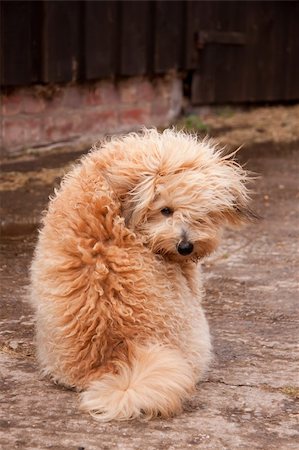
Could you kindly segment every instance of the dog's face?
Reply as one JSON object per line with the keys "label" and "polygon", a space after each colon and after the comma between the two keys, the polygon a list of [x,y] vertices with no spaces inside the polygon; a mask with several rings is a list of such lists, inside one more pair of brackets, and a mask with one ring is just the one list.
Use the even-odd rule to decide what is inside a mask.
{"label": "dog's face", "polygon": [[122,155],[121,162],[114,160],[115,173],[110,169],[111,180],[121,199],[126,225],[141,236],[146,244],[153,252],[178,261],[183,261],[189,258],[195,260],[199,259],[210,253],[217,247],[224,225],[237,225],[247,220],[250,215],[246,207],[248,200],[246,184],[247,174],[237,163],[222,155],[208,141],[198,142],[194,137],[168,130],[160,134],[153,129],[139,137],[135,134],[129,142],[130,152]]}
{"label": "dog's face", "polygon": [[[189,258],[196,260],[200,259],[214,251],[218,245],[224,225],[237,225],[244,221],[248,218],[248,213],[240,200],[237,192],[233,193],[223,189],[223,182],[228,190],[228,181],[220,177],[217,181],[217,168],[214,166],[214,173],[202,175],[199,171],[184,170],[175,174],[164,174],[155,181],[154,194],[152,199],[144,210],[139,210],[137,205],[132,210],[129,222],[139,234],[143,235],[147,244],[154,252],[176,260],[185,260]],[[236,168],[229,164],[221,170],[222,174],[232,178],[235,173]]]}
{"label": "dog's face", "polygon": [[[135,228],[138,232],[144,236],[147,243],[153,252],[175,259],[185,259],[189,258],[196,259],[200,258],[214,250],[218,244],[220,228],[213,226],[212,221],[207,218],[205,213],[200,210],[202,205],[200,200],[200,196],[195,193],[192,185],[183,184],[183,180],[176,180],[176,177],[166,177],[163,183],[163,178],[157,186],[155,197],[148,207],[146,214],[141,221],[136,223]],[[131,216],[134,222],[134,211]],[[185,173],[185,182],[187,181]]]}

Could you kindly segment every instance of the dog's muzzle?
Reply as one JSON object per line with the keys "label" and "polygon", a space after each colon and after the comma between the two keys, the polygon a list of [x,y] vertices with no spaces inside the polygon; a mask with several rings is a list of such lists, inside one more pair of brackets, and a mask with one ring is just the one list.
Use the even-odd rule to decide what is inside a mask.
{"label": "dog's muzzle", "polygon": [[193,245],[191,242],[182,240],[177,246],[177,250],[179,254],[185,256],[190,255],[193,251],[194,246]]}

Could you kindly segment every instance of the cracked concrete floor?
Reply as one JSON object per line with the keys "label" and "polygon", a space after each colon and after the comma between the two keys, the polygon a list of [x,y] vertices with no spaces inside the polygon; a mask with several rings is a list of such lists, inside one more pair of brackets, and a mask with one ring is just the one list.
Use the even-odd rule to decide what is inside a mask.
{"label": "cracked concrete floor", "polygon": [[[35,212],[41,210],[52,187],[52,171],[49,184],[44,174],[34,178],[32,170],[41,171],[30,167],[30,178],[10,190],[5,186],[3,206],[4,214],[9,206],[20,223],[19,230],[2,237],[0,336],[1,403],[0,420],[0,448],[4,450],[16,449],[122,449],[127,450],[150,449],[262,449],[298,450],[299,446],[299,369],[298,338],[299,330],[298,291],[299,260],[298,256],[299,214],[298,174],[299,152],[286,149],[278,154],[269,151],[260,153],[249,159],[248,168],[262,175],[256,183],[257,194],[253,203],[256,210],[264,219],[238,232],[227,232],[221,248],[203,266],[206,290],[205,306],[214,342],[214,362],[206,379],[198,387],[197,392],[186,406],[183,414],[170,420],[137,421],[118,423],[100,424],[78,410],[76,394],[40,378],[34,356],[33,333],[34,327],[32,313],[26,299],[28,268],[36,237],[35,233],[29,233]],[[21,218],[29,212],[31,218],[26,229]],[[22,166],[8,169],[21,173]],[[48,165],[49,171],[58,166],[52,162]],[[8,214],[3,221],[9,224]]]}

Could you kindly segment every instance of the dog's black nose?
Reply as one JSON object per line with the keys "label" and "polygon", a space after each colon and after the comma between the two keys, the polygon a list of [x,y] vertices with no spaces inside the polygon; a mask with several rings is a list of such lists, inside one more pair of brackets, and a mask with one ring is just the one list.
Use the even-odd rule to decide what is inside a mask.
{"label": "dog's black nose", "polygon": [[193,245],[191,242],[185,241],[181,241],[178,245],[177,247],[178,253],[185,256],[186,255],[190,255],[193,251],[194,246]]}

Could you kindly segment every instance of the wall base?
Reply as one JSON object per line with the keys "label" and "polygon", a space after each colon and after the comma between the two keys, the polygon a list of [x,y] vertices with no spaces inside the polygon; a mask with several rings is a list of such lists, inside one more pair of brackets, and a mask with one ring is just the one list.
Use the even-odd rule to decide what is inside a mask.
{"label": "wall base", "polygon": [[109,81],[102,81],[80,85],[49,85],[43,86],[37,85],[29,87],[15,89],[12,93],[1,96],[1,149],[3,157],[20,153],[29,149],[62,143],[81,142],[95,142],[106,134],[126,132],[139,129],[144,126],[149,127],[166,127],[180,114],[183,103],[182,81],[177,75],[166,75],[150,80],[146,78],[131,78],[117,82]]}

